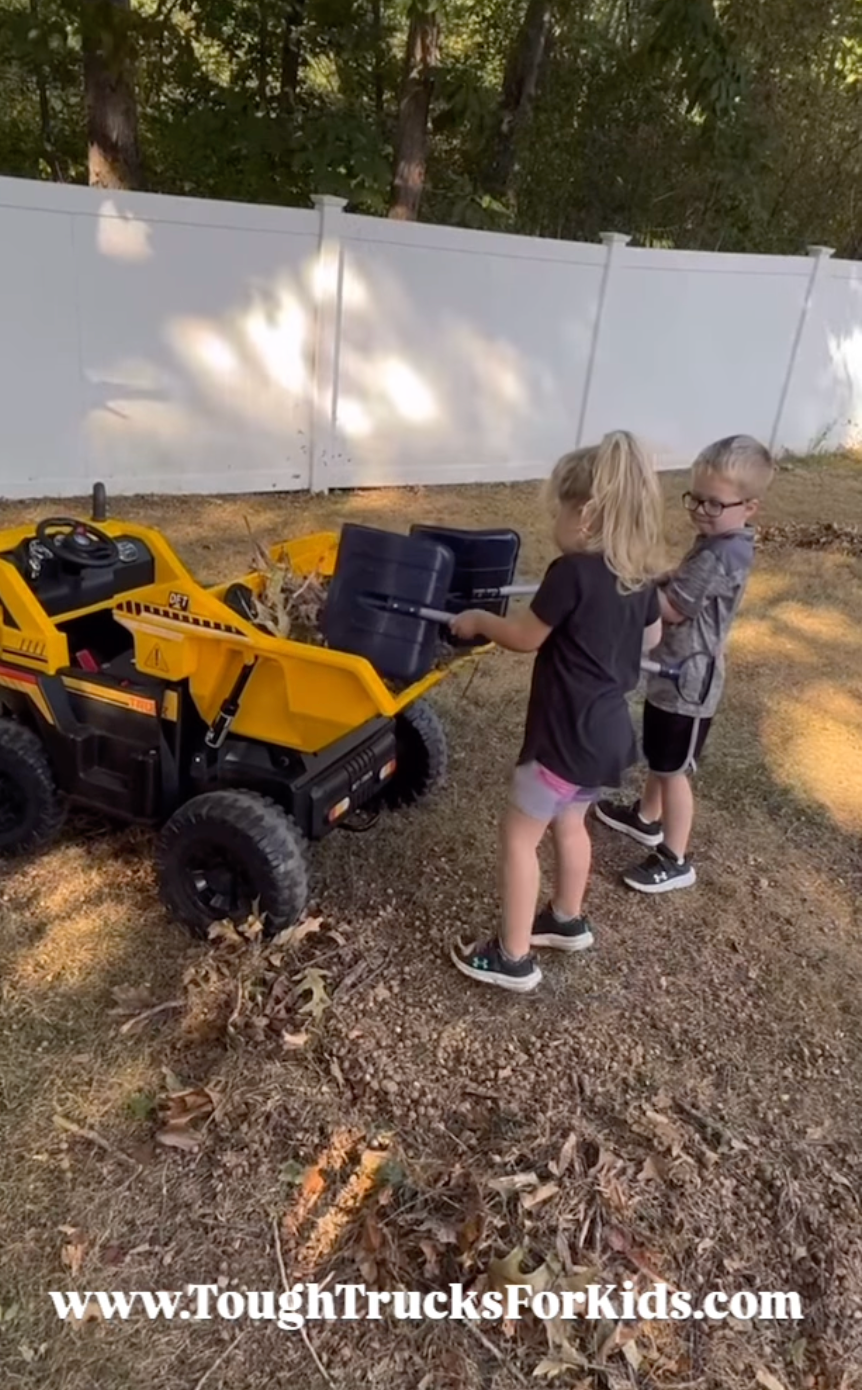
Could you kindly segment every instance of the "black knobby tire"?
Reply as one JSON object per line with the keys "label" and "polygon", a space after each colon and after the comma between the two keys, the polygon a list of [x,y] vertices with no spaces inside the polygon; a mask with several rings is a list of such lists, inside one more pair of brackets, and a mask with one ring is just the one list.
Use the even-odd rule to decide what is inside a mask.
{"label": "black knobby tire", "polygon": [[441,785],[446,776],[448,765],[448,747],[445,729],[434,708],[421,698],[396,717],[396,747],[397,769],[388,789],[386,798],[390,807],[397,808],[411,805],[425,799]]}
{"label": "black knobby tire", "polygon": [[10,719],[0,717],[0,857],[31,854],[47,847],[56,839],[64,822],[66,811],[65,801],[57,787],[49,760],[38,738],[30,729]]}
{"label": "black knobby tire", "polygon": [[246,921],[257,901],[267,937],[295,922],[301,915],[309,898],[304,838],[285,812],[276,803],[252,791],[227,790],[203,794],[184,804],[164,826],[157,849],[161,900],[170,913],[197,935],[205,935],[216,920]]}

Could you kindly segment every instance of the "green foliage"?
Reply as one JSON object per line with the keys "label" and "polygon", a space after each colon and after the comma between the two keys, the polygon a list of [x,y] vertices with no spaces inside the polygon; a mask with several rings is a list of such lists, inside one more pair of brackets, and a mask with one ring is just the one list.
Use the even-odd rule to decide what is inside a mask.
{"label": "green foliage", "polygon": [[[504,74],[524,22],[528,0],[443,0],[436,7],[443,37],[429,120],[430,149],[420,216],[436,222],[590,240],[606,229],[626,231],[643,244],[798,253],[810,241],[825,241],[851,257],[862,249],[857,210],[862,192],[862,9],[857,0],[554,0],[552,38],[540,66],[537,90],[512,133],[514,156],[505,192],[493,194],[489,152],[498,126]],[[198,196],[306,206],[314,192],[340,194],[359,212],[387,214],[404,47],[412,0],[133,0],[130,27],[142,146],[150,189]],[[87,159],[82,80],[80,0],[0,0],[0,174],[85,182]]]}

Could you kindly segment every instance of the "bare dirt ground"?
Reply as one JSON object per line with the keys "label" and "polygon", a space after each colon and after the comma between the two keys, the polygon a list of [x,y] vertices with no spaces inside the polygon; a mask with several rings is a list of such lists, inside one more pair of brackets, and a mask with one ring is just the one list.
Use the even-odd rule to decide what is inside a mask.
{"label": "bare dirt ground", "polygon": [[[733,640],[728,695],[698,780],[697,889],[652,902],[627,893],[617,879],[633,848],[595,827],[595,872],[588,902],[598,942],[582,959],[543,959],[544,985],[525,999],[476,988],[447,963],[448,941],[494,929],[496,825],[520,732],[530,662],[494,653],[471,682],[458,671],[435,697],[452,736],[450,785],[427,807],[383,820],[368,835],[336,835],[316,852],[313,930],[279,950],[190,942],[157,906],[147,836],[78,818],[59,847],[36,863],[6,868],[0,889],[0,1232],[0,1384],[57,1389],[295,1390],[501,1390],[548,1381],[571,1389],[856,1390],[862,1386],[862,1045],[860,903],[862,880],[862,561],[850,530],[813,549],[797,527],[862,524],[862,468],[824,459],[783,470],[761,520],[770,526]],[[516,1250],[536,1283],[571,1288],[579,1277],[648,1285],[661,1278],[686,1291],[796,1290],[805,1312],[801,1324],[692,1321],[623,1327],[393,1321],[314,1322],[303,1336],[263,1322],[100,1322],[60,1325],[45,1291],[182,1289],[189,1282],[277,1292],[286,1276],[430,1291],[459,1282],[498,1286],[517,1271]],[[162,527],[201,578],[213,582],[249,567],[244,514],[265,542],[354,519],[403,529],[414,518],[468,525],[515,524],[525,538],[521,574],[538,576],[550,555],[535,487],[370,493],[326,498],[133,499],[114,510]],[[0,526],[53,511],[88,512],[68,503],[0,504]],[[667,478],[671,543],[679,551],[687,538],[679,477]],[[170,1127],[195,1149],[154,1142]]]}

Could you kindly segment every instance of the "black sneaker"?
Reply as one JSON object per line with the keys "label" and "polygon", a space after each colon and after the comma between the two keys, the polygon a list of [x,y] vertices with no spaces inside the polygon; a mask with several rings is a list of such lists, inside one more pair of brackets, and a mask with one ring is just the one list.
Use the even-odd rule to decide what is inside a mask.
{"label": "black sneaker", "polygon": [[690,860],[685,859],[680,863],[674,855],[663,845],[656,852],[648,856],[643,863],[623,875],[623,882],[633,890],[647,894],[657,894],[693,886],[697,880],[694,867]]}
{"label": "black sneaker", "polygon": [[531,955],[514,963],[504,957],[497,941],[493,940],[483,944],[475,943],[466,947],[459,943],[450,947],[451,960],[462,973],[479,982],[497,986],[517,992],[528,992],[537,987],[543,975]]}
{"label": "black sneaker", "polygon": [[663,835],[661,822],[645,822],[639,814],[640,802],[636,801],[631,807],[619,806],[607,800],[600,800],[595,805],[595,812],[598,819],[607,826],[648,847],[656,847],[662,843]]}
{"label": "black sneaker", "polygon": [[565,922],[560,922],[555,915],[551,905],[546,905],[538,915],[533,927],[531,942],[533,946],[572,952],[586,949],[592,945],[594,941],[591,925],[586,917],[580,916]]}

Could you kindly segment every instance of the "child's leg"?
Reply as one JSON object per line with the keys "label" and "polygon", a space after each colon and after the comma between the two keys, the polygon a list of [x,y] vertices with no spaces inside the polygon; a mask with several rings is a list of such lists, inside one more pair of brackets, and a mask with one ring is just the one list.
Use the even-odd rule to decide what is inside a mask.
{"label": "child's leg", "polygon": [[540,887],[540,869],[538,857],[538,847],[549,822],[534,819],[515,806],[509,806],[501,830],[501,869],[503,908],[503,921],[501,945],[506,956],[513,960],[519,960],[529,953]]}
{"label": "child's leg", "polygon": [[561,921],[569,921],[580,917],[591,867],[592,845],[585,821],[587,801],[573,805],[556,818],[552,825],[552,832],[555,856],[555,891],[552,905],[555,913]]}
{"label": "child's leg", "polygon": [[658,847],[663,841],[662,810],[662,790],[661,779],[652,770],[650,753],[657,741],[655,729],[657,711],[646,702],[644,710],[643,727],[643,746],[644,756],[650,769],[642,796],[632,804],[621,804],[608,799],[598,800],[595,806],[595,814],[598,820],[610,828],[647,847]]}
{"label": "child's leg", "polygon": [[678,860],[683,860],[686,856],[694,818],[694,798],[690,779],[687,773],[660,778],[661,815],[664,831],[664,844]]}
{"label": "child's leg", "polygon": [[644,815],[657,810],[663,834],[663,840],[643,863],[622,875],[628,887],[647,894],[661,893],[695,885],[697,872],[687,856],[694,815],[694,798],[690,779],[709,732],[711,721],[656,709],[647,703],[644,724],[644,749],[650,768],[645,797],[650,797]]}
{"label": "child's leg", "polygon": [[503,904],[502,927],[498,937],[482,943],[452,945],[450,955],[458,969],[478,982],[518,991],[530,991],[540,983],[542,975],[531,953],[531,939],[540,885],[538,846],[557,809],[558,794],[543,779],[537,766],[533,764],[516,769],[508,807],[500,831],[500,873]]}
{"label": "child's leg", "polygon": [[591,866],[592,846],[586,823],[586,812],[590,801],[585,798],[568,803],[559,811],[552,824],[555,859],[555,887],[552,903],[544,907],[537,917],[532,934],[532,945],[570,952],[585,950],[592,945],[594,939],[590,923],[583,914],[583,904]]}
{"label": "child's leg", "polygon": [[639,801],[638,808],[641,819],[648,823],[658,823],[662,821],[664,807],[663,788],[663,779],[651,772],[647,776],[642,796]]}

